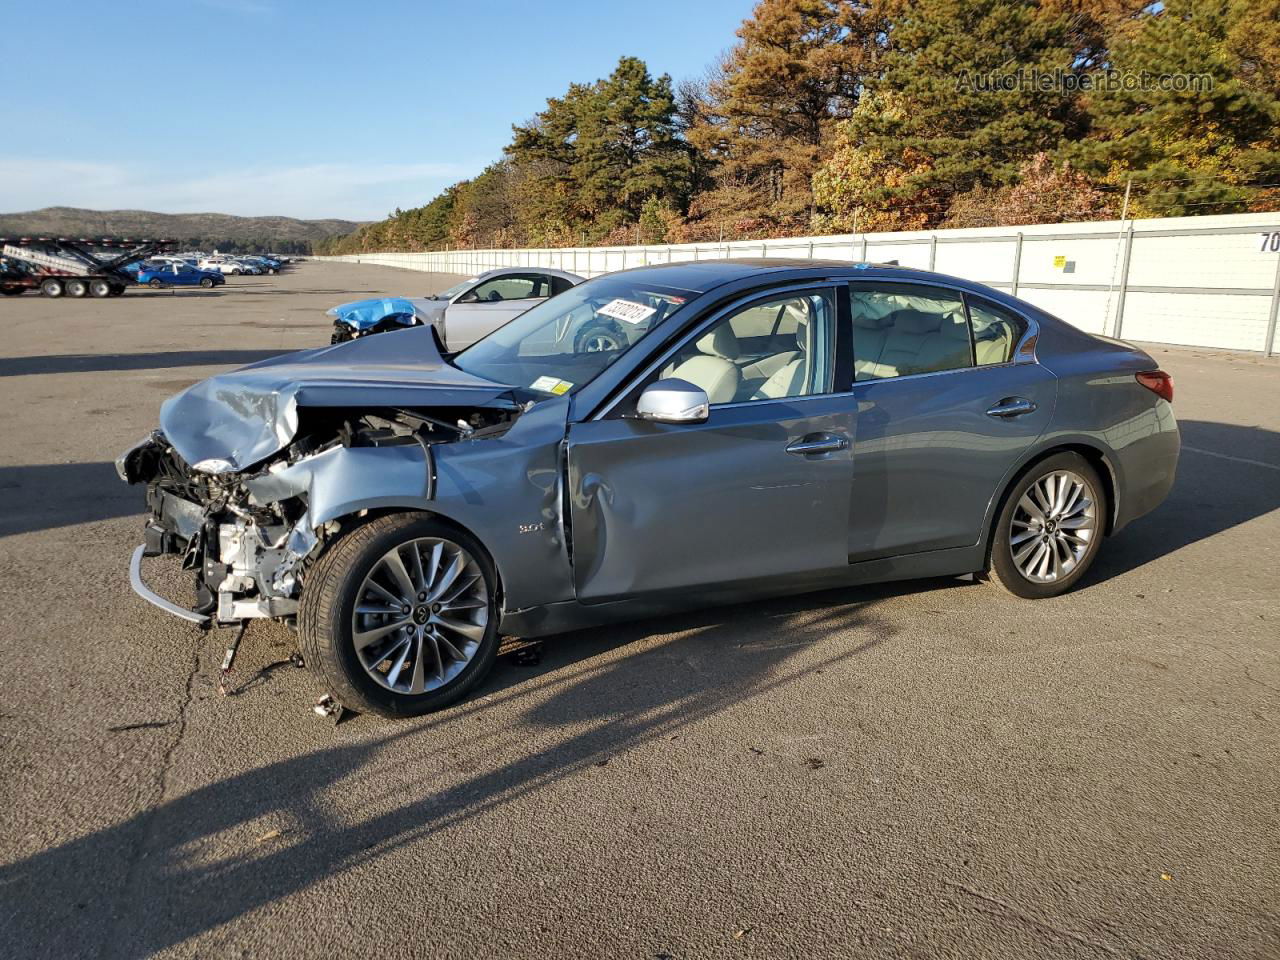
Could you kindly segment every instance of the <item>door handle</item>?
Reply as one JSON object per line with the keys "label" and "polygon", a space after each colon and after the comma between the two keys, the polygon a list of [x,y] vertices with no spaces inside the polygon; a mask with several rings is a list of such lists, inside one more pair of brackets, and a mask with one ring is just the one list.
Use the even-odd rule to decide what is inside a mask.
{"label": "door handle", "polygon": [[1010,397],[1001,400],[986,411],[988,416],[998,418],[1007,419],[1034,412],[1037,408],[1036,404],[1029,399],[1018,397]]}
{"label": "door handle", "polygon": [[846,449],[849,445],[848,438],[831,434],[813,434],[792,442],[786,446],[786,452],[800,456],[808,456],[835,452]]}

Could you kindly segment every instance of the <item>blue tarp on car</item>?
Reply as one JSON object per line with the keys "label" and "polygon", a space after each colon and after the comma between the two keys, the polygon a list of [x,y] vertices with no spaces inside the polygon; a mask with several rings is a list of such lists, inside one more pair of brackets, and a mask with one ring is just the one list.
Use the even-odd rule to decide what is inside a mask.
{"label": "blue tarp on car", "polygon": [[409,300],[402,298],[382,298],[349,302],[329,309],[327,314],[358,331],[362,331],[373,327],[387,319],[393,319],[405,326],[411,326],[415,324],[416,313],[413,304]]}

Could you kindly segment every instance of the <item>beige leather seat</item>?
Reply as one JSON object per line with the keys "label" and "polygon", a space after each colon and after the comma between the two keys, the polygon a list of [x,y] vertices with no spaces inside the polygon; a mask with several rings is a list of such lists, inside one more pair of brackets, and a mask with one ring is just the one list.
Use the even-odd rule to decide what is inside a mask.
{"label": "beige leather seat", "polygon": [[732,402],[736,399],[742,375],[734,362],[740,355],[738,340],[730,326],[722,323],[694,343],[697,352],[665,370],[662,376],[683,379],[703,389],[712,404]]}
{"label": "beige leather seat", "polygon": [[875,315],[865,312],[856,312],[853,318],[854,336],[854,360],[855,380],[873,379],[877,377],[894,376],[896,372],[883,372],[879,365],[881,356],[888,337],[888,330],[892,322],[888,317]]}
{"label": "beige leather seat", "polygon": [[972,366],[967,322],[959,315],[903,309],[890,315],[891,326],[887,329],[885,342],[878,360],[868,368],[868,378],[900,376]]}
{"label": "beige leather seat", "polygon": [[796,333],[797,352],[765,381],[753,390],[747,399],[754,400],[801,396],[806,394],[809,368],[807,351],[808,343],[808,322],[800,321],[797,326]]}

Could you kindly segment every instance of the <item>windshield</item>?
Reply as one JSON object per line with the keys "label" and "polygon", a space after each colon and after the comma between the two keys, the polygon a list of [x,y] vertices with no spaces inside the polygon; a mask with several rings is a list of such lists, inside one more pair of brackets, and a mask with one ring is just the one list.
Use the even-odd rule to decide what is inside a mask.
{"label": "windshield", "polygon": [[459,294],[478,281],[479,277],[471,277],[439,293],[430,295],[430,299],[439,300],[449,300]]}
{"label": "windshield", "polygon": [[454,357],[453,364],[467,372],[492,381],[528,388],[536,393],[557,396],[570,393],[585,385],[697,294],[691,291],[656,285],[639,276],[622,273],[596,278],[540,303]]}

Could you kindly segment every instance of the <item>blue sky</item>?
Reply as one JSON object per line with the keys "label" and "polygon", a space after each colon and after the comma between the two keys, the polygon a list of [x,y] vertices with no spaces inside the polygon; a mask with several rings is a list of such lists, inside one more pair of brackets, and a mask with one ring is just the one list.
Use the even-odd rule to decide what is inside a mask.
{"label": "blue sky", "polygon": [[377,219],[395,207],[419,206],[451,182],[473,175],[501,154],[513,123],[526,120],[572,82],[607,76],[621,55],[635,55],[676,80],[698,74],[735,40],[734,31],[753,6],[752,0],[598,0],[449,2],[290,0],[178,0],[172,3],[115,5],[63,0],[56,21],[76,28],[55,30],[55,54],[32,28],[0,31],[0,59],[8,79],[0,110],[0,213],[63,205],[96,208]]}

